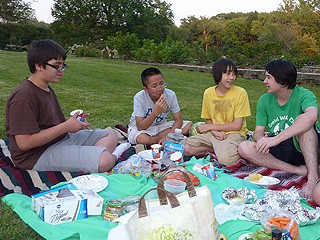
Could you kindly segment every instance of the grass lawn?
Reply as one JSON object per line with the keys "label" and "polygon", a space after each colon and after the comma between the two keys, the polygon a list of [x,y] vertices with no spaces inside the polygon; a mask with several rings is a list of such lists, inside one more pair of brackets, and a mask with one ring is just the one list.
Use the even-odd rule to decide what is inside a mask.
{"label": "grass lawn", "polygon": [[[120,60],[85,58],[79,58],[72,56],[68,56],[66,63],[70,66],[65,72],[61,82],[50,85],[58,96],[59,101],[66,116],[74,109],[83,109],[85,113],[90,111],[91,115],[87,120],[92,123],[92,128],[104,128],[108,126],[112,127],[117,124],[127,125],[133,109],[133,95],[143,88],[140,78],[140,74],[147,66],[132,63]],[[203,91],[214,84],[212,74],[194,72],[190,72],[159,67],[163,74],[169,89],[175,91],[177,96],[184,120],[190,120],[194,122],[203,121],[200,117],[202,102]],[[6,137],[5,128],[5,107],[7,99],[14,88],[17,87],[22,80],[30,75],[26,60],[26,53],[20,53],[0,51],[0,138]],[[0,239],[27,239],[25,236],[31,236],[28,239],[43,239],[26,225],[20,219],[7,205],[0,201]],[[259,98],[266,90],[265,85],[260,81],[241,79],[237,79],[236,84],[246,89],[248,93],[251,107],[252,116],[247,118],[247,121],[249,130],[254,130],[255,122],[256,105]],[[303,86],[313,91],[319,100],[320,95],[320,87]]]}

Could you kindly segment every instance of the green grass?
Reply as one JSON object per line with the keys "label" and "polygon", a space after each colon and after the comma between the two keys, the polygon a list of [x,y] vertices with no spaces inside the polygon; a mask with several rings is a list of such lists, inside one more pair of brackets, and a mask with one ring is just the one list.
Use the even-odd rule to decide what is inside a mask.
{"label": "green grass", "polygon": [[12,210],[11,206],[8,205],[1,200],[0,201],[0,239],[7,240],[32,240],[30,239],[37,240],[44,239],[36,232],[21,220],[17,214]]}
{"label": "green grass", "polygon": [[[65,72],[61,82],[51,85],[58,97],[59,101],[66,116],[74,109],[82,109],[86,112],[90,112],[91,116],[87,119],[92,123],[92,128],[104,128],[108,126],[112,127],[117,124],[127,125],[133,109],[133,97],[142,87],[140,76],[141,72],[148,66],[117,60],[86,58],[77,58],[73,56],[68,56],[66,63],[70,66]],[[214,84],[211,74],[177,70],[159,67],[163,74],[169,89],[175,91],[182,111],[183,118],[194,122],[203,121],[200,117],[202,102],[203,91]],[[6,137],[5,130],[5,107],[7,99],[14,88],[17,87],[22,80],[30,75],[26,60],[26,53],[20,53],[0,51],[0,138]],[[9,206],[0,201],[0,239],[27,239],[26,236],[30,236],[30,239],[42,239],[31,229],[13,212]],[[266,90],[265,85],[260,81],[242,79],[238,79],[235,84],[242,87],[247,90],[249,97],[252,116],[247,118],[247,121],[249,130],[254,130],[255,122],[256,105],[259,98]],[[303,86],[314,92],[319,100],[320,95],[320,87]]]}

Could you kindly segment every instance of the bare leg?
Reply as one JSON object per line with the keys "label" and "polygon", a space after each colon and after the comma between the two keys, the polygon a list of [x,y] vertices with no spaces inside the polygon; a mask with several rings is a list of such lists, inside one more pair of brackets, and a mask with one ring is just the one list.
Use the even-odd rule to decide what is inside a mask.
{"label": "bare leg", "polygon": [[110,130],[107,136],[104,137],[97,141],[94,145],[95,146],[105,147],[108,152],[112,153],[116,147],[118,143],[118,138],[116,132],[112,130]]}
{"label": "bare leg", "polygon": [[192,126],[192,122],[189,122],[189,124],[188,122],[184,128],[182,128],[182,134],[186,136],[190,135],[189,134],[190,129]]}
{"label": "bare leg", "polygon": [[98,171],[100,173],[110,171],[115,165],[117,158],[117,156],[107,151],[103,151],[105,152],[102,152],[100,159]]}
{"label": "bare leg", "polygon": [[297,138],[298,142],[299,142],[300,148],[305,160],[307,171],[308,182],[306,184],[302,192],[301,191],[301,196],[310,199],[312,195],[312,191],[319,176],[318,173],[318,141],[317,134],[314,128],[311,128],[310,130],[304,133],[300,134]]}
{"label": "bare leg", "polygon": [[112,153],[116,147],[118,143],[118,138],[116,132],[112,130],[110,130],[107,136],[104,137],[97,141],[94,145],[95,146],[105,147],[106,149],[102,153],[100,159],[99,165],[98,172],[105,172],[111,170],[114,166],[116,162],[117,158],[117,156],[113,154]]}
{"label": "bare leg", "polygon": [[213,148],[211,147],[203,146],[195,147],[188,144],[186,144],[184,150],[184,155],[187,156],[197,156],[205,154],[208,151],[213,151]]}
{"label": "bare leg", "polygon": [[159,135],[153,136],[147,135],[149,134],[141,133],[141,135],[140,133],[136,139],[136,142],[139,144],[147,144],[145,145],[149,144],[149,145],[158,143],[160,139],[161,139]]}
{"label": "bare leg", "polygon": [[267,167],[271,169],[275,169],[289,172],[304,176],[308,175],[307,174],[307,170],[306,166],[302,165],[303,166],[295,166],[291,164],[282,161],[276,158],[269,153],[265,154],[261,154],[256,151],[255,147],[256,143],[251,141],[244,141],[239,144],[238,150],[239,154],[245,159],[254,164],[259,166],[263,166]]}

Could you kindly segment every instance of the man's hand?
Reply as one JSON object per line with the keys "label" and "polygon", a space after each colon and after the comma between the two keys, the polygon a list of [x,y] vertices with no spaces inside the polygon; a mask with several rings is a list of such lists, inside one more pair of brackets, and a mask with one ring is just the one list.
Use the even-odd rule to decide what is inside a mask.
{"label": "man's hand", "polygon": [[157,116],[162,113],[166,110],[168,106],[165,95],[163,93],[161,96],[155,104],[154,110],[153,110]]}
{"label": "man's hand", "polygon": [[215,131],[211,131],[211,132],[216,139],[222,141],[226,139],[227,137],[226,133],[224,132]]}
{"label": "man's hand", "polygon": [[84,121],[84,122],[77,120],[77,118],[80,112],[76,112],[72,117],[68,118],[66,122],[65,123],[67,127],[67,131],[71,133],[74,133],[79,131],[85,128],[89,129],[91,125],[92,124],[88,123],[86,117],[90,115],[89,113],[83,115]]}
{"label": "man's hand", "polygon": [[206,132],[210,131],[210,124],[200,124],[202,125],[198,125],[196,128],[196,131],[201,134]]}
{"label": "man's hand", "polygon": [[276,146],[281,142],[277,141],[277,138],[275,137],[268,137],[266,134],[265,136],[260,138],[256,143],[256,150],[258,153],[265,154],[269,153],[269,148],[275,146]]}
{"label": "man's hand", "polygon": [[[83,122],[88,123],[90,123],[87,121],[87,117],[90,116],[90,113],[85,113],[87,114],[83,114]],[[90,130],[91,123],[90,126],[85,127],[89,130]]]}
{"label": "man's hand", "polygon": [[162,146],[162,151],[164,148],[166,140],[166,136],[162,138],[161,138],[158,143],[159,144],[163,145]]}

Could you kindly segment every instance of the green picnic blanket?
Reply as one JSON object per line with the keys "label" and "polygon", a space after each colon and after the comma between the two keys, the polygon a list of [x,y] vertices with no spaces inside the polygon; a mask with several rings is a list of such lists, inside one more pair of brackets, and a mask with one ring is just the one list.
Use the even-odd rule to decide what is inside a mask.
{"label": "green picnic blanket", "polygon": [[[113,228],[117,226],[117,223],[113,223],[103,220],[103,213],[98,216],[90,216],[86,219],[54,225],[43,222],[36,213],[31,210],[31,197],[17,193],[13,193],[2,197],[2,200],[10,204],[15,212],[20,216],[20,218],[42,236],[47,239],[52,239],[56,240],[63,239],[80,239],[82,240],[103,239],[107,240],[109,231]],[[197,162],[203,165],[208,163],[209,159],[200,159],[192,158],[189,162],[185,163],[186,169],[195,174],[201,182],[200,186],[207,184],[212,193],[213,205],[215,206],[220,203],[225,203],[221,193],[228,187],[240,188],[247,187],[250,189],[255,189],[258,197],[263,198],[266,189],[246,181],[224,173],[221,169],[215,169],[218,176],[214,181],[192,170],[193,165]],[[105,176],[108,180],[108,186],[98,194],[104,198],[104,200],[111,199],[133,195],[142,195],[151,188],[158,184],[150,177],[139,177],[126,174],[112,174],[114,175]],[[222,233],[230,240],[237,240],[243,233],[253,232],[262,227],[259,223],[242,220],[230,220],[218,226]],[[318,220],[315,224],[304,226],[299,228],[300,233],[303,240],[319,239],[320,235],[320,221]],[[308,203],[303,200],[302,204],[309,209],[312,209]]]}

